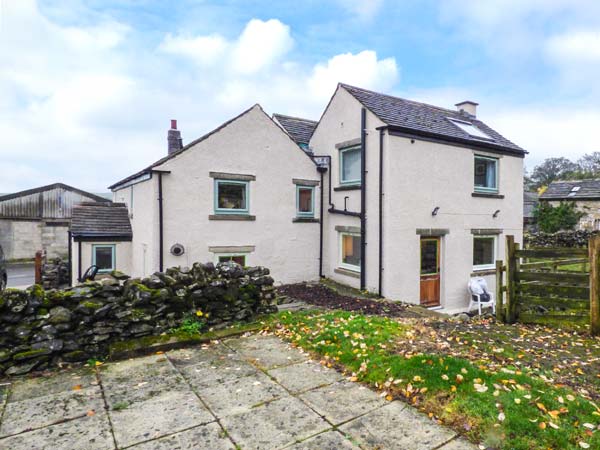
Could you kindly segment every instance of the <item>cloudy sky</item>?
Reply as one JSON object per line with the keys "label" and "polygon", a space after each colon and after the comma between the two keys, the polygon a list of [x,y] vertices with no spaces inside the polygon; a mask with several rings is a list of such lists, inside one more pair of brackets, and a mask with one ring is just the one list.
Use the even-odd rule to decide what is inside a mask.
{"label": "cloudy sky", "polygon": [[480,103],[478,116],[530,152],[525,164],[530,168],[548,156],[574,157],[600,149],[600,1],[594,0],[487,0],[483,2],[445,1],[339,0],[272,1],[252,0],[179,0],[0,0],[0,192],[10,192],[59,181],[96,192],[106,191],[106,186],[164,156],[169,119],[177,119],[186,143],[257,102],[266,110],[317,119],[339,81],[447,107],[467,98]]}

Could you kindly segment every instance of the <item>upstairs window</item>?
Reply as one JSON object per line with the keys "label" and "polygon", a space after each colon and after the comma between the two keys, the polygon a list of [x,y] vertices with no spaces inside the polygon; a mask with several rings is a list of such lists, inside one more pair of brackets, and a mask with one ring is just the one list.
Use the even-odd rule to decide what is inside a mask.
{"label": "upstairs window", "polygon": [[247,214],[249,210],[248,191],[248,182],[244,181],[215,180],[215,213],[220,214]]}
{"label": "upstairs window", "polygon": [[491,269],[495,267],[496,251],[496,236],[475,236],[473,239],[473,266],[475,270],[487,269]]}
{"label": "upstairs window", "polygon": [[360,184],[361,180],[361,147],[352,147],[340,150],[340,184]]}
{"label": "upstairs window", "polygon": [[340,266],[347,269],[355,271],[360,271],[361,261],[361,239],[360,234],[352,233],[340,233]]}
{"label": "upstairs window", "polygon": [[110,272],[116,269],[115,259],[115,245],[92,245],[92,265],[98,266],[98,272],[103,273]]}
{"label": "upstairs window", "polygon": [[474,125],[472,123],[461,121],[454,119],[449,119],[452,124],[453,124],[472,137],[489,140],[494,140],[492,138]]}
{"label": "upstairs window", "polygon": [[476,192],[485,192],[494,193],[498,192],[498,160],[494,158],[479,156],[475,156],[474,165],[474,187]]}
{"label": "upstairs window", "polygon": [[314,217],[314,187],[310,186],[297,186],[296,191],[296,213],[298,217],[307,217],[311,218]]}

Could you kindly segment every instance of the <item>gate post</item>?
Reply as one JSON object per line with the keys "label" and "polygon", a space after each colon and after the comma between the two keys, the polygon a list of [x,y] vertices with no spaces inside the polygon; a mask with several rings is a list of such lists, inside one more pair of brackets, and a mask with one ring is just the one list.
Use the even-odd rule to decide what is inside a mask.
{"label": "gate post", "polygon": [[588,245],[590,268],[590,330],[593,335],[600,335],[600,236],[593,236],[588,240]]}
{"label": "gate post", "polygon": [[501,322],[505,322],[505,315],[503,299],[503,271],[504,269],[502,260],[497,260],[496,263],[496,319]]}
{"label": "gate post", "polygon": [[515,259],[515,249],[514,236],[509,234],[506,238],[506,249],[505,253],[506,265],[506,313],[505,315],[507,323],[514,323],[515,321],[514,309],[515,297],[515,272],[516,268]]}

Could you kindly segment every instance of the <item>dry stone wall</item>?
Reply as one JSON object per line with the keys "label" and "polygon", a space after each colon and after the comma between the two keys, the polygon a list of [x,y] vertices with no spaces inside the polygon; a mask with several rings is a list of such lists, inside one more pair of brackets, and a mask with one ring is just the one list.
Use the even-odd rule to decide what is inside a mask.
{"label": "dry stone wall", "polygon": [[195,263],[192,268],[172,268],[143,279],[130,279],[125,275],[117,273],[101,281],[89,282],[69,289],[44,291],[39,285],[25,290],[8,290],[0,293],[0,375],[18,375],[34,370],[40,370],[62,362],[84,361],[105,356],[111,343],[167,332],[181,325],[186,318],[200,317],[209,326],[219,326],[236,321],[248,321],[258,314],[276,312],[273,282],[268,269],[262,267],[244,268],[232,262],[216,265]]}
{"label": "dry stone wall", "polygon": [[571,247],[586,248],[588,245],[588,240],[593,236],[598,234],[598,231],[576,230],[578,231],[562,231],[555,233],[545,233],[541,232],[537,233],[525,234],[524,237],[525,246],[529,248],[536,247]]}

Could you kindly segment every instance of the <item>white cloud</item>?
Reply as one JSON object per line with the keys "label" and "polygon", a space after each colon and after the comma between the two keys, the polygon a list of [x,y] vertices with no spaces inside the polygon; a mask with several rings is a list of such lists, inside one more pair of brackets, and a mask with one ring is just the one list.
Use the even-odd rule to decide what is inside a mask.
{"label": "white cloud", "polygon": [[546,44],[546,50],[550,58],[557,62],[561,62],[568,61],[586,63],[600,63],[600,30],[579,30],[568,32],[550,37]]}
{"label": "white cloud", "polygon": [[384,3],[383,0],[337,0],[338,4],[348,11],[351,14],[361,20],[368,21],[373,19],[379,12]]}
{"label": "white cloud", "polygon": [[398,80],[398,69],[394,58],[386,58],[379,61],[376,52],[365,50],[355,55],[348,53],[334,56],[324,64],[317,64],[308,82],[312,92],[321,98],[330,97],[338,81],[370,89],[379,89],[383,91],[389,91]]}
{"label": "white cloud", "polygon": [[290,52],[294,43],[289,26],[277,20],[252,20],[232,39],[220,34],[168,34],[152,49],[129,26],[86,9],[86,26],[62,25],[42,15],[34,0],[2,3],[2,38],[0,42],[0,59],[4,62],[0,77],[0,158],[0,193],[28,188],[45,183],[60,181],[93,191],[103,191],[109,184],[144,167],[165,154],[168,119],[177,119],[186,143],[259,101],[268,111],[318,118],[339,80],[379,90],[389,90],[399,77],[394,58],[379,59],[373,51],[343,54],[312,64],[294,60]]}

